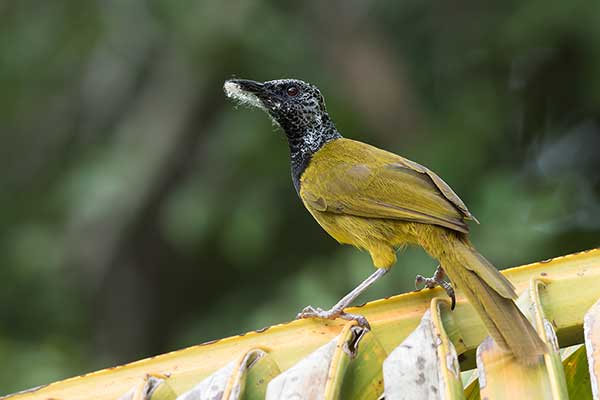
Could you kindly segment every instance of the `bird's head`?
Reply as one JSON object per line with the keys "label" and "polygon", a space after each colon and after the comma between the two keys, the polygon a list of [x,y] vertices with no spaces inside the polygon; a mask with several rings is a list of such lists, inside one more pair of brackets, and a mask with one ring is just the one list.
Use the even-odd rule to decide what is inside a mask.
{"label": "bird's head", "polygon": [[327,114],[324,99],[317,87],[304,81],[293,79],[284,79],[268,81],[263,83],[249,80],[233,79],[225,82],[224,89],[227,96],[245,104],[263,109],[285,132],[289,146],[293,181],[297,192],[299,193],[300,183],[300,177],[314,154],[327,143],[341,137],[334,124]]}
{"label": "bird's head", "polygon": [[290,139],[304,135],[308,132],[320,131],[334,127],[326,111],[324,99],[317,87],[309,83],[295,79],[284,79],[268,81],[263,83],[244,79],[233,79],[225,82],[224,89],[227,96],[237,100],[242,103],[257,107],[267,112],[282,128]]}

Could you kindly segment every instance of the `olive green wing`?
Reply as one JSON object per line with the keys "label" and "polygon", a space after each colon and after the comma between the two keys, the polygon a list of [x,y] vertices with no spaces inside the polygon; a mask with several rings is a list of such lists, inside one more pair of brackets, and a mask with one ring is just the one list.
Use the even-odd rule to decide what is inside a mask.
{"label": "olive green wing", "polygon": [[304,202],[319,211],[330,212],[372,218],[396,219],[436,225],[467,233],[469,229],[464,219],[474,219],[461,200],[444,181],[431,171],[418,164],[382,150],[380,155],[361,163],[343,161],[329,162],[320,169],[321,173],[311,176],[309,181],[302,185],[301,196]]}
{"label": "olive green wing", "polygon": [[432,182],[446,199],[460,211],[465,219],[474,221],[479,224],[479,222],[469,211],[464,203],[459,197],[445,181],[432,171],[425,167],[417,163],[399,156],[395,164],[400,168],[408,168],[420,173],[428,176]]}

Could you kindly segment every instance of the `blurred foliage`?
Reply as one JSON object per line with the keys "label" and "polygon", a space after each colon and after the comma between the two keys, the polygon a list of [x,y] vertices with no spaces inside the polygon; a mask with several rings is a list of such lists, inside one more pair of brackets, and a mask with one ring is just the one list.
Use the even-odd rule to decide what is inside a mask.
{"label": "blurred foliage", "polygon": [[[600,229],[600,79],[600,2],[544,0],[511,1],[492,4],[469,1],[442,3],[415,1],[335,1],[331,2],[111,0],[94,1],[58,0],[50,2],[25,0],[0,2],[0,120],[2,169],[0,173],[0,366],[11,373],[0,376],[0,393],[6,393],[89,371],[291,319],[305,304],[328,306],[372,271],[368,255],[337,244],[322,231],[300,204],[291,184],[285,139],[260,112],[236,108],[222,95],[222,81],[233,76],[263,80],[294,76],[318,84],[326,97],[330,112],[343,135],[376,144],[431,167],[455,189],[482,223],[472,229],[474,243],[500,268],[597,246]],[[415,273],[432,273],[436,263],[419,250],[408,248],[391,274],[365,296],[366,300],[410,290]]]}

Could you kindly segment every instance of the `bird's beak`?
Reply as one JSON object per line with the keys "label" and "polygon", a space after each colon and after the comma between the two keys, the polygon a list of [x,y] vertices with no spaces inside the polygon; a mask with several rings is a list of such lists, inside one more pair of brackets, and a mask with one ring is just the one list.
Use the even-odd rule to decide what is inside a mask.
{"label": "bird's beak", "polygon": [[266,110],[268,105],[264,104],[270,102],[268,94],[264,84],[256,81],[240,79],[233,79],[225,81],[224,89],[227,96],[236,100],[243,104],[246,104]]}
{"label": "bird's beak", "polygon": [[264,84],[256,81],[241,79],[234,79],[228,80],[225,84],[226,86],[232,84],[237,86],[240,90],[259,96],[262,93],[264,88]]}

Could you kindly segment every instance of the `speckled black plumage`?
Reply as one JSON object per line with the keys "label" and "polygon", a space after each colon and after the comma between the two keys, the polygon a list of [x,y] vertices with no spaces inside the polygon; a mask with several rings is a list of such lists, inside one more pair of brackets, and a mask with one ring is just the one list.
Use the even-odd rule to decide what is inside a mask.
{"label": "speckled black plumage", "polygon": [[[285,133],[289,144],[292,179],[295,188],[298,194],[300,190],[300,179],[312,156],[326,143],[341,137],[326,110],[324,99],[317,87],[303,81],[292,79],[285,79],[265,82],[264,89],[275,96],[281,102],[277,104],[277,100],[272,104],[267,103],[268,111],[272,118],[281,126]],[[290,96],[287,92],[292,87],[298,88],[298,95]]]}

